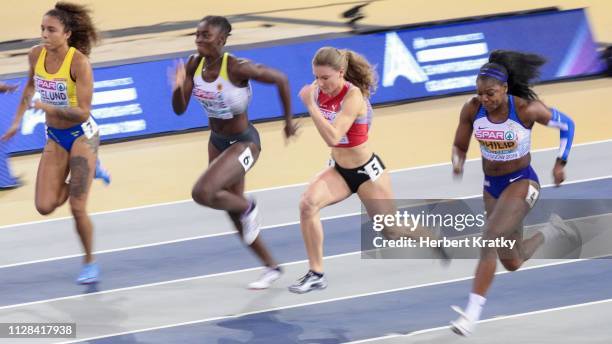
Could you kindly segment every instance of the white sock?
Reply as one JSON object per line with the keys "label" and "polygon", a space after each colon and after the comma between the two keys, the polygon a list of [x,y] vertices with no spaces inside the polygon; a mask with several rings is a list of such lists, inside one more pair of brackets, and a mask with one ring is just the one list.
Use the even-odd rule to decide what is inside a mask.
{"label": "white sock", "polygon": [[466,307],[465,312],[469,319],[477,322],[480,318],[481,313],[483,307],[486,302],[486,298],[480,295],[474,293],[470,293],[468,303]]}

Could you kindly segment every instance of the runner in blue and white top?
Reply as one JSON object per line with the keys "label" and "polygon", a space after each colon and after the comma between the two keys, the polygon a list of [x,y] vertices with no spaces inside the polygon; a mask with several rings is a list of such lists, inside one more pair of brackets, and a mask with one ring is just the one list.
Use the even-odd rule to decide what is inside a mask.
{"label": "runner in blue and white top", "polygon": [[455,308],[460,314],[460,318],[451,323],[452,330],[461,335],[470,335],[480,317],[486,294],[494,278],[498,257],[507,270],[515,271],[546,241],[557,235],[577,236],[557,216],[551,216],[551,225],[526,240],[522,240],[523,220],[538,199],[540,188],[538,177],[530,164],[531,130],[535,122],[560,130],[560,150],[553,169],[554,183],[559,186],[565,179],[564,167],[568,159],[574,133],[574,123],[568,116],[555,109],[547,107],[531,89],[529,82],[539,75],[538,69],[546,61],[537,55],[508,51],[495,50],[489,57],[489,62],[482,66],[477,77],[477,96],[471,98],[462,108],[452,151],[453,173],[460,177],[462,171],[472,132],[480,145],[483,169],[485,174],[483,196],[487,213],[487,222],[482,239],[495,240],[502,237],[516,243],[510,248],[491,247],[483,248],[466,309]]}

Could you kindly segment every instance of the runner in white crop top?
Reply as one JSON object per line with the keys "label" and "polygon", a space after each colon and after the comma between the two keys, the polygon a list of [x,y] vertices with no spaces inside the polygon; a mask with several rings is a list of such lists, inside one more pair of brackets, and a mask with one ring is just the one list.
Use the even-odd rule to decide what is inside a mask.
{"label": "runner in white crop top", "polygon": [[250,82],[244,87],[235,86],[230,80],[228,72],[228,60],[231,55],[226,52],[222,54],[221,67],[219,75],[214,81],[210,82],[205,81],[202,76],[203,66],[207,63],[206,58],[201,58],[197,68],[193,77],[193,89],[192,94],[196,100],[200,103],[206,112],[209,118],[213,118],[225,120],[231,119],[236,116],[246,113],[252,96],[252,91]]}
{"label": "runner in white crop top", "polygon": [[247,109],[252,95],[250,80],[277,85],[286,122],[284,131],[286,139],[295,134],[297,129],[292,119],[289,84],[286,76],[280,71],[236,57],[222,51],[231,30],[231,25],[225,17],[215,16],[207,16],[201,20],[197,27],[195,43],[197,48],[197,54],[191,55],[185,66],[181,63],[176,67],[172,103],[176,115],[184,113],[192,96],[202,105],[209,118],[211,133],[208,146],[209,166],[195,183],[192,192],[193,200],[199,204],[216,209],[226,210],[244,240],[267,268],[259,280],[249,285],[250,288],[259,289],[267,288],[272,282],[280,277],[280,269],[258,237],[259,231],[258,212],[255,200],[245,198],[244,193],[245,175],[258,159],[261,149],[259,134],[247,117]]}

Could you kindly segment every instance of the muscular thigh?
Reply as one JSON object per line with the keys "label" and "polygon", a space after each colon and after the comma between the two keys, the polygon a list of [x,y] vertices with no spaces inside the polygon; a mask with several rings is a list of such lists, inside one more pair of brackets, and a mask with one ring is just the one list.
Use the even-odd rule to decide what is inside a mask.
{"label": "muscular thigh", "polygon": [[504,191],[494,205],[487,222],[488,237],[502,236],[506,239],[517,240],[515,245],[512,250],[504,248],[498,250],[501,259],[511,259],[518,254],[520,247],[520,243],[522,240],[523,220],[529,211],[530,207],[526,200],[530,181],[526,180],[521,181],[510,184]]}
{"label": "muscular thigh", "polygon": [[497,251],[500,260],[512,260],[521,259],[522,255],[521,255],[523,236],[523,225],[522,221],[516,225],[515,230],[510,234],[503,237],[509,240],[514,240],[514,245],[512,249],[505,247],[498,248]]}
{"label": "muscular thigh", "polygon": [[487,220],[493,212],[494,209],[497,202],[497,200],[486,191],[483,191],[483,197],[486,214]]}
{"label": "muscular thigh", "polygon": [[95,172],[95,168],[99,143],[99,136],[96,135],[91,138],[84,136],[79,137],[74,143],[71,150],[69,162],[71,176],[70,181],[70,190],[71,204],[77,200],[86,200]]}
{"label": "muscular thigh", "polygon": [[69,169],[69,153],[53,140],[48,140],[43,150],[39,164],[36,182],[35,195],[37,203],[45,203],[49,202],[52,204],[56,201],[61,189],[64,185]]}
{"label": "muscular thigh", "polygon": [[352,194],[348,186],[340,174],[333,167],[329,167],[318,174],[317,174],[309,184],[302,198],[310,204],[318,208],[322,208],[344,200]]}
{"label": "muscular thigh", "polygon": [[[252,168],[259,156],[259,148],[253,143],[237,143],[229,147],[225,151],[221,152],[209,142],[208,153],[209,151],[209,165],[207,169],[198,180],[196,185],[213,185],[229,191],[233,193],[238,193],[242,194],[244,187],[244,178],[248,169]],[[247,147],[251,152],[247,155]]]}
{"label": "muscular thigh", "polygon": [[357,193],[360,199],[367,210],[369,216],[371,217],[377,214],[392,214],[397,211],[396,204],[392,190],[390,176],[385,170],[382,175],[375,181],[369,180],[363,183],[359,188]]}

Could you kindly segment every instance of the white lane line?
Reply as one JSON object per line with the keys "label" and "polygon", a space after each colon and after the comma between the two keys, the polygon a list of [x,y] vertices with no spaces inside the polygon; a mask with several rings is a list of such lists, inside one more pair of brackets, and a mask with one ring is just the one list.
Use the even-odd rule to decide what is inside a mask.
{"label": "white lane line", "polygon": [[[73,343],[81,341],[86,341],[117,336],[144,332],[181,326],[208,322],[242,317],[257,314],[282,310],[338,301],[370,296],[390,293],[434,286],[473,279],[473,276],[467,276],[448,280],[433,282],[410,286],[379,291],[352,295],[321,300],[279,307],[274,307],[250,312],[246,312],[227,316],[212,317],[208,318],[153,327],[137,330],[128,331],[95,337],[81,338],[75,341],[68,341],[62,343]],[[536,269],[579,262],[588,259],[576,259],[559,262],[549,263],[536,266],[522,268],[521,271]],[[496,275],[511,273],[508,271],[498,271]],[[79,295],[73,297],[81,297],[87,295],[92,295],[97,293]]]}
{"label": "white lane line", "polygon": [[[63,300],[76,299],[93,295],[107,294],[124,291],[169,284],[210,278],[235,274],[263,269],[263,267],[254,267],[245,269],[228,271],[212,274],[191,277],[165,281],[139,285],[128,287],[100,291],[89,293],[49,299],[11,305],[1,306],[0,310],[32,305]],[[356,251],[335,255],[327,256],[323,259],[332,259],[359,254],[361,254],[361,251]],[[279,264],[281,266],[286,266],[295,265],[308,262],[308,260],[301,260]]]}
{"label": "white lane line", "polygon": [[[611,299],[607,299],[571,305],[559,307],[551,308],[528,312],[496,317],[478,321],[479,324],[522,317],[532,315],[548,313],[558,311],[583,307],[612,302],[612,297]],[[386,339],[401,337],[403,338],[414,337],[422,334],[434,332],[442,330],[450,329],[450,326],[440,326],[442,327],[437,327],[420,330],[404,334],[395,333],[379,337],[375,337],[356,341],[346,342],[343,344],[359,344],[373,342]]]}
{"label": "white lane line", "polygon": [[[94,254],[100,254],[125,251],[128,250],[152,247],[169,244],[215,237],[229,235],[236,235],[236,231],[230,231],[228,232],[224,232],[199,236],[190,237],[146,244],[137,245],[118,248],[105,250],[95,251]],[[0,265],[0,269],[13,267],[31,264],[40,263],[72,258],[83,257],[82,253],[78,254],[68,255],[42,259],[22,262],[4,265]],[[605,179],[612,178],[612,174],[607,176],[595,177],[564,182],[564,185],[580,183]],[[361,212],[353,212],[320,218],[323,221],[354,216],[361,215]],[[299,221],[293,221],[280,224],[265,226],[260,229],[272,229],[285,227],[299,224]],[[481,194],[475,194],[473,195],[458,197],[458,199],[468,199],[480,197],[483,195]],[[544,188],[554,187],[554,184],[546,184],[541,187]]]}
{"label": "white lane line", "polygon": [[[138,210],[156,207],[188,203],[192,202],[191,198],[186,200],[182,200],[152,204],[106,211],[91,213],[90,216],[94,216],[112,214],[122,212]],[[0,226],[0,230],[13,229],[31,225],[39,224],[57,221],[72,220],[72,217],[62,217],[52,219],[40,220]],[[424,165],[401,169],[389,170],[389,173],[394,173],[418,170],[450,165],[450,162],[443,162],[445,163],[440,163]],[[296,184],[292,184],[267,188],[255,189],[245,193],[249,194],[270,191],[289,188],[299,187],[307,185],[307,183],[298,183]],[[578,147],[612,142],[612,138],[608,140],[604,140],[588,142],[573,145],[573,148]],[[531,153],[535,153],[558,150],[558,147],[551,147],[531,151]],[[482,158],[472,158],[465,161],[468,162],[478,161]]]}
{"label": "white lane line", "polygon": [[[95,292],[84,294],[80,294],[42,300],[24,303],[0,306],[0,310],[57,301],[61,300],[76,299],[89,296],[90,295],[107,294],[124,291],[182,282],[215,277],[230,275],[262,269],[262,267],[254,267],[245,269],[228,271],[212,274],[177,279],[138,285]],[[528,267],[522,267],[521,271],[525,270],[570,263],[600,258],[600,257],[592,257],[590,258],[576,259],[536,265]],[[326,256],[325,255],[324,260],[332,259],[362,254],[362,251],[355,251],[351,252],[334,255]],[[308,262],[308,259],[303,260],[288,262],[280,264],[282,266],[286,266],[295,265]],[[509,271],[500,271],[495,274],[501,274],[506,273]],[[472,278],[474,276],[468,276],[460,279],[460,280]],[[450,280],[443,283],[455,281],[456,280]],[[605,255],[601,257],[608,257],[610,255]],[[436,282],[440,283],[444,282]]]}
{"label": "white lane line", "polygon": [[[228,235],[237,235],[237,231],[230,231],[228,232],[224,232],[199,236],[195,236],[191,237],[172,240],[167,241],[163,241],[146,244],[130,246],[93,252],[94,255],[106,253],[118,252],[127,250],[151,247],[194,240],[203,239]],[[24,265],[46,262],[79,257],[84,256],[81,252],[80,254],[76,254],[50,258],[49,258],[4,265],[0,265],[0,269],[14,267]],[[260,227],[262,230],[269,229],[281,228],[299,224],[299,221],[290,222],[279,224]],[[359,215],[362,213],[358,212],[354,212],[352,213],[341,214],[320,218],[323,221]]]}

